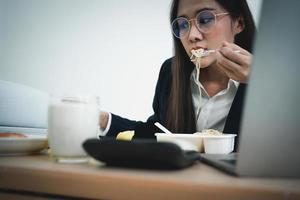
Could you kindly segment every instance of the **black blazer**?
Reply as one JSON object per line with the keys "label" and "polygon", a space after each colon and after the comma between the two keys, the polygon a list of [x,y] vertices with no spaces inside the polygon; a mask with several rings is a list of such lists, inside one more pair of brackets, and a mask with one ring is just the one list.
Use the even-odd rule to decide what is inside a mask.
{"label": "black blazer", "polygon": [[[160,70],[158,81],[156,87],[153,103],[154,114],[148,118],[147,122],[135,121],[123,118],[114,114],[112,116],[111,126],[106,136],[111,136],[115,137],[119,132],[127,130],[135,130],[135,137],[149,138],[153,138],[155,132],[161,132],[154,124],[155,122],[159,122],[164,125],[165,124],[167,103],[168,98],[170,90],[171,78],[171,58],[164,62]],[[226,133],[233,133],[238,134],[239,132],[241,115],[242,111],[244,97],[246,86],[245,84],[240,84],[228,114],[223,132]]]}

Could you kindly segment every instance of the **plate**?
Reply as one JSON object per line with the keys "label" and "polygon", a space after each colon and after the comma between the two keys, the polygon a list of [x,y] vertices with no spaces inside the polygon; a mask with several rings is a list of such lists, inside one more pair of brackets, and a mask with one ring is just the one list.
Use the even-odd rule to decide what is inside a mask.
{"label": "plate", "polygon": [[47,136],[45,135],[34,135],[26,134],[27,138],[0,138],[0,156],[22,155],[26,155],[40,152],[42,150],[48,147]]}
{"label": "plate", "polygon": [[10,126],[6,126],[0,125],[0,133],[3,132],[11,132],[27,134],[32,135],[46,135],[47,133],[47,129],[45,128],[40,128],[26,127],[22,127],[20,126],[16,127]]}

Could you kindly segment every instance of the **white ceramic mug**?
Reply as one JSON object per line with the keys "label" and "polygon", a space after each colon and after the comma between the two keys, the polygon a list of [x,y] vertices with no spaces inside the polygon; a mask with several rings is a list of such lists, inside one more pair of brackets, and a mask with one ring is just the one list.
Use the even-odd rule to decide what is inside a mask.
{"label": "white ceramic mug", "polygon": [[76,162],[86,162],[88,159],[87,155],[82,146],[82,143],[88,138],[96,138],[99,133],[99,117],[100,113],[99,102],[99,98],[94,96],[80,96],[72,96],[60,98],[51,97],[50,102],[48,109],[48,132],[49,144],[51,151],[51,155],[56,161],[61,162],[75,163]]}

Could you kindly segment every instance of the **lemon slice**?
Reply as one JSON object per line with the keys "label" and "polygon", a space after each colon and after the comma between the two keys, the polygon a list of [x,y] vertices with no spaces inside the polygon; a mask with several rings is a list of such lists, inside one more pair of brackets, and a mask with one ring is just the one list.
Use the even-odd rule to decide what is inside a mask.
{"label": "lemon slice", "polygon": [[120,132],[117,136],[116,139],[119,140],[124,140],[131,141],[131,140],[134,135],[134,131],[122,131],[124,132]]}

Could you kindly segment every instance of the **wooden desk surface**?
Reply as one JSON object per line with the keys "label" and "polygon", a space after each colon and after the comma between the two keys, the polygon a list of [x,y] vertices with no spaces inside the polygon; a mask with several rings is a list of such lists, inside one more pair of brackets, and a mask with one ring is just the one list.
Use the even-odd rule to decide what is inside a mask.
{"label": "wooden desk surface", "polygon": [[241,178],[233,177],[204,164],[200,163],[184,170],[168,171],[164,171],[133,169],[113,168],[106,167],[100,163],[95,162],[83,164],[60,164],[52,162],[47,155],[37,155],[33,156],[5,157],[0,157],[0,188],[43,193],[74,197],[105,199],[175,199],[207,199],[211,200],[218,199],[270,199],[274,200],[281,199],[300,199],[300,179],[248,178]]}

